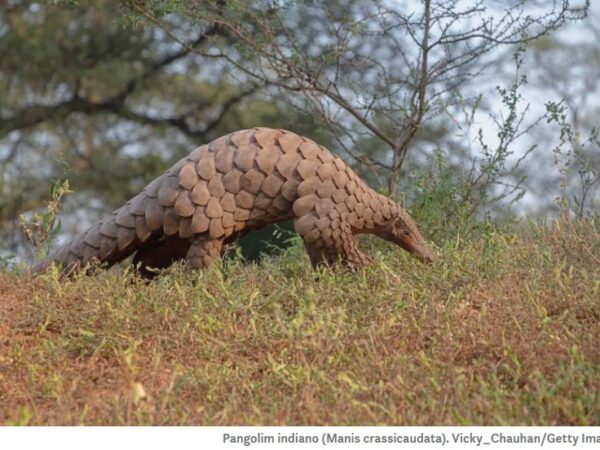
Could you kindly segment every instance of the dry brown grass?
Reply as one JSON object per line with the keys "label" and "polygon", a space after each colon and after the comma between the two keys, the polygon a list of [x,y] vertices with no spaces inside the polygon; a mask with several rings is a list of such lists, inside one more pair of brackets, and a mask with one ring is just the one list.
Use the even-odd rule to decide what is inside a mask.
{"label": "dry brown grass", "polygon": [[600,238],[597,224],[582,222],[530,227],[515,234],[490,230],[485,236],[465,242],[449,241],[441,245],[438,261],[429,268],[386,246],[377,255],[378,263],[357,275],[322,273],[316,279],[299,247],[258,267],[233,263],[198,274],[187,274],[178,269],[145,286],[120,269],[60,284],[53,273],[36,278],[0,272],[0,424],[412,424],[565,424],[600,425]]}

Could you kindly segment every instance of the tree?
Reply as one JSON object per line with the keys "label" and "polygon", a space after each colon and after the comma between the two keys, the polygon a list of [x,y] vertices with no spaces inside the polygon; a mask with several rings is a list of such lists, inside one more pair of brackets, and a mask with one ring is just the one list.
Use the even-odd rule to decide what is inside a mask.
{"label": "tree", "polygon": [[190,29],[184,47],[172,42],[159,27],[128,27],[118,20],[118,1],[102,0],[89,4],[72,2],[53,5],[48,3],[23,1],[3,2],[0,6],[0,182],[0,238],[5,249],[16,249],[22,242],[16,229],[18,215],[37,210],[48,198],[48,191],[53,179],[68,177],[74,193],[67,198],[65,221],[70,235],[122,203],[173,162],[197,146],[234,129],[265,124],[295,129],[317,137],[315,122],[285,110],[287,106],[264,100],[260,95],[262,85],[254,80],[243,82],[230,76],[226,67],[196,54],[209,48],[212,39],[223,33],[216,23],[201,30]]}
{"label": "tree", "polygon": [[[286,128],[309,135],[356,163],[369,181],[395,195],[410,169],[440,161],[463,177],[468,188],[496,179],[499,173],[489,171],[490,165],[502,158],[520,132],[518,116],[512,126],[501,131],[501,144],[493,147],[466,135],[455,137],[474,117],[469,112],[481,107],[481,84],[492,67],[504,66],[504,55],[523,43],[536,42],[564,24],[586,16],[589,1],[576,8],[567,0],[551,2],[502,1],[498,2],[438,0],[402,1],[333,0],[326,2],[275,0],[225,0],[177,2],[173,0],[102,0],[94,3],[62,2],[55,4],[17,0],[0,4],[0,234],[5,244],[18,245],[14,226],[20,213],[31,213],[42,205],[52,180],[68,175],[75,194],[68,197],[66,219],[73,233],[141,189],[145,183],[192,148],[232,129],[261,125]],[[485,201],[484,195],[475,201],[467,189],[456,199],[472,203],[471,212]]]}
{"label": "tree", "polygon": [[[308,107],[328,126],[342,148],[357,161],[384,172],[391,193],[396,192],[397,180],[416,138],[442,115],[446,109],[463,101],[461,91],[477,82],[480,76],[494,61],[498,48],[534,41],[567,22],[585,17],[590,2],[576,8],[567,0],[551,2],[549,7],[522,1],[499,2],[502,7],[489,6],[483,0],[462,3],[451,0],[421,0],[417,2],[356,1],[296,2],[281,0],[190,2],[125,0],[133,15],[163,29],[168,36],[184,48],[210,59],[226,61],[244,79],[265,84],[289,95],[302,96],[293,103],[300,108]],[[213,37],[214,45],[209,49],[191,49],[183,39],[181,31],[165,20],[173,13],[202,30],[217,25],[223,33]],[[232,47],[220,39],[237,43]]]}

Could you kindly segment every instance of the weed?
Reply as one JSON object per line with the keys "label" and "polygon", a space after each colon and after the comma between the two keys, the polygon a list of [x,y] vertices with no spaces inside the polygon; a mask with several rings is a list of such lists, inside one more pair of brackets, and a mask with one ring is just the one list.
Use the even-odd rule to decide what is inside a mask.
{"label": "weed", "polygon": [[66,194],[70,193],[68,180],[60,180],[52,183],[50,189],[50,194],[51,198],[48,202],[44,213],[34,213],[28,222],[24,215],[19,216],[19,222],[21,229],[29,243],[33,246],[35,257],[41,258],[48,254],[54,237],[58,234],[61,228],[61,223],[58,219],[62,199]]}

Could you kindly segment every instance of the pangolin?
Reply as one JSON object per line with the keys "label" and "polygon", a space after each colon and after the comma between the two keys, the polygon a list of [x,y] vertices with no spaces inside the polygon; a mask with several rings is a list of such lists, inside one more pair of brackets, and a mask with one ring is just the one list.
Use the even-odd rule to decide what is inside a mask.
{"label": "pangolin", "polygon": [[234,132],[197,148],[149,184],[137,195],[107,217],[50,254],[36,269],[40,269],[51,263],[58,265],[64,274],[96,262],[111,266],[135,253],[133,262],[143,276],[152,277],[156,271],[184,258],[189,268],[205,268],[219,256],[224,245],[242,233],[279,221],[293,219],[295,229],[302,239],[313,266],[332,265],[339,261],[351,269],[370,263],[370,258],[358,249],[352,236],[361,233],[370,233],[394,243],[426,262],[432,261],[432,254],[410,216],[399,204],[369,188],[344,161],[313,141],[289,131],[266,128],[254,128]]}

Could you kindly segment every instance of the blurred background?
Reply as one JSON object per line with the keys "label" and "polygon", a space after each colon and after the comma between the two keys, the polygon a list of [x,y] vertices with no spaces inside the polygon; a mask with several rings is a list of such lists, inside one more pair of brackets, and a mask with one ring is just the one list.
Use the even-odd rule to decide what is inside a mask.
{"label": "blurred background", "polygon": [[[45,2],[6,0],[0,2],[0,262],[33,260],[34,253],[18,223],[31,221],[35,213],[47,215],[47,206],[60,183],[68,180],[70,192],[60,199],[60,214],[50,226],[56,242],[64,241],[125,202],[170,165],[200,145],[229,132],[253,126],[285,128],[313,138],[347,160],[375,189],[398,199],[410,209],[426,235],[434,240],[477,229],[489,221],[513,221],[518,217],[546,220],[563,213],[576,217],[598,214],[600,202],[600,145],[597,132],[600,72],[600,8],[583,1],[376,1],[354,0],[304,1],[93,1]],[[241,251],[248,260],[277,248],[289,235],[270,228],[244,239]]]}

